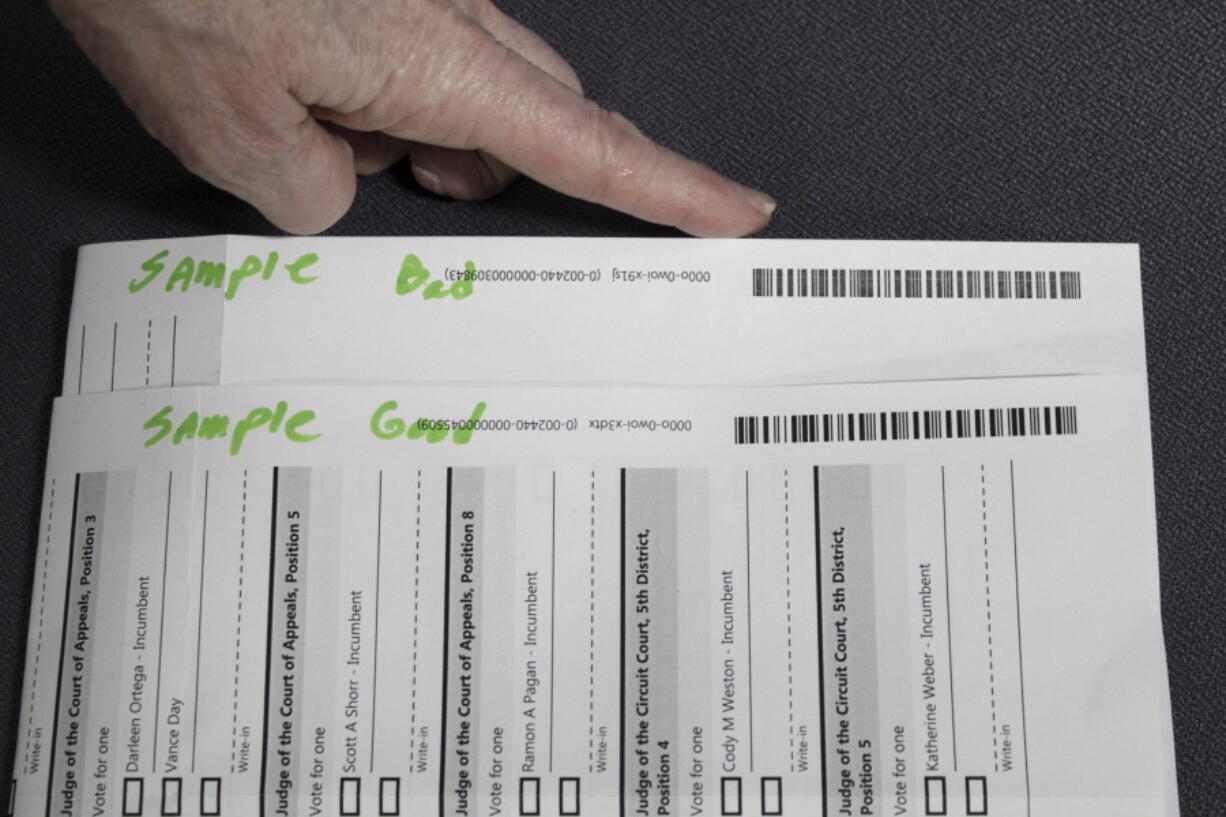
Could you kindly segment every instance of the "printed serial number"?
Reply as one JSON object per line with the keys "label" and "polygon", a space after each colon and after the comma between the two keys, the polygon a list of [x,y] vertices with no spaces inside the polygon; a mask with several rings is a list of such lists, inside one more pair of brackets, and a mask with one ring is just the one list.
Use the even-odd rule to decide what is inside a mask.
{"label": "printed serial number", "polygon": [[676,432],[689,432],[693,430],[693,424],[691,420],[685,419],[597,419],[589,420],[589,430],[604,431],[634,431],[638,430]]}
{"label": "printed serial number", "polygon": [[612,270],[612,281],[617,282],[635,283],[660,281],[671,283],[675,282],[702,283],[708,283],[711,279],[711,274],[709,270],[633,269],[623,269],[615,267]]}
{"label": "printed serial number", "polygon": [[541,432],[576,431],[579,426],[578,419],[526,419],[486,418],[475,420],[467,419],[463,420],[447,419],[428,420],[424,418],[418,422],[425,431],[447,431],[452,430],[504,432],[514,431]]}
{"label": "printed serial number", "polygon": [[577,269],[565,269],[561,270],[547,269],[481,269],[461,270],[453,268],[445,268],[443,275],[444,279],[450,281],[466,280],[497,283],[501,282],[534,283],[571,283],[594,282],[601,280],[602,274],[600,269],[581,270]]}

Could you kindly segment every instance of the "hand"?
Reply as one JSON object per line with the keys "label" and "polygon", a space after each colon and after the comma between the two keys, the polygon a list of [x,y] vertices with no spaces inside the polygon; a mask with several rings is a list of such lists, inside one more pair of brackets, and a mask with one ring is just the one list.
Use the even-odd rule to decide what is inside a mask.
{"label": "hand", "polygon": [[537,35],[497,10],[488,0],[51,0],[52,8],[151,133],[171,149],[193,173],[253,204],[274,224],[289,232],[308,234],[328,228],[348,210],[356,190],[355,173],[376,173],[408,154],[418,183],[436,193],[466,200],[493,196],[521,172],[562,192],[700,236],[738,236],[761,230],[774,208],[774,200],[653,143],[625,119],[585,99],[573,69]]}

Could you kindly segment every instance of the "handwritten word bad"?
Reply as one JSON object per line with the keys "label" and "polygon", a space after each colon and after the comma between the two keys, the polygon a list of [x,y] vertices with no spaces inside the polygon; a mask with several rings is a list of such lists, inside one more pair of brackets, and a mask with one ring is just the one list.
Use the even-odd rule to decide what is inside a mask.
{"label": "handwritten word bad", "polygon": [[[301,410],[289,415],[288,402],[280,401],[275,408],[260,407],[254,408],[242,419],[235,423],[230,437],[229,454],[233,456],[239,453],[249,433],[262,427],[271,435],[282,433],[289,442],[304,443],[318,438],[320,434],[305,434],[302,428],[316,418],[316,412],[309,410]],[[145,431],[155,431],[143,444],[147,449],[168,437],[173,431],[172,444],[179,445],[185,440],[197,438],[212,440],[226,437],[230,430],[231,417],[221,414],[202,416],[196,411],[190,412],[177,426],[171,418],[174,407],[167,405],[147,420],[142,427]]]}
{"label": "handwritten word bad", "polygon": [[473,294],[473,282],[472,275],[476,267],[471,260],[465,263],[465,276],[448,287],[440,279],[431,280],[429,271],[415,254],[405,255],[396,283],[396,294],[402,296],[416,291],[424,286],[422,297],[427,300],[450,297],[456,300],[462,300]]}
{"label": "handwritten word bad", "polygon": [[387,400],[376,409],[371,418],[370,427],[372,434],[379,439],[388,440],[403,437],[411,440],[425,438],[427,443],[439,443],[450,434],[454,444],[461,445],[468,443],[486,409],[486,402],[478,402],[468,419],[459,421],[419,418],[410,424],[400,417],[386,418],[389,413],[396,411],[398,404],[396,400]]}
{"label": "handwritten word bad", "polygon": [[[258,275],[266,281],[271,279],[277,268],[279,261],[279,253],[271,252],[263,260],[254,255],[248,255],[238,268],[229,271],[228,276],[225,264],[202,259],[198,262],[190,256],[185,256],[178,261],[165,281],[165,291],[169,293],[178,287],[180,292],[186,293],[192,285],[220,288],[225,284],[225,300],[232,300],[245,279]],[[161,261],[169,256],[169,250],[163,250],[142,263],[140,268],[148,274],[142,280],[132,279],[127,287],[130,293],[139,292],[153,282],[168,266]],[[306,253],[289,263],[282,265],[291,282],[297,284],[308,284],[319,277],[302,275],[302,271],[318,261],[318,254]]]}

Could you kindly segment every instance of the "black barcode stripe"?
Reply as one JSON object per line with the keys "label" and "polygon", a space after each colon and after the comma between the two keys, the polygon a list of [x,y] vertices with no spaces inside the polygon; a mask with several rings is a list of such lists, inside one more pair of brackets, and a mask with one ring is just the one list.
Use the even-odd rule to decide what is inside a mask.
{"label": "black barcode stripe", "polygon": [[1032,406],[1026,407],[892,411],[739,416],[734,418],[734,443],[739,444],[763,444],[988,438],[1074,435],[1078,433],[1077,406]]}
{"label": "black barcode stripe", "polygon": [[919,269],[771,268],[753,268],[752,293],[754,297],[935,299],[1056,300],[1080,299],[1082,295],[1081,274],[1077,271]]}

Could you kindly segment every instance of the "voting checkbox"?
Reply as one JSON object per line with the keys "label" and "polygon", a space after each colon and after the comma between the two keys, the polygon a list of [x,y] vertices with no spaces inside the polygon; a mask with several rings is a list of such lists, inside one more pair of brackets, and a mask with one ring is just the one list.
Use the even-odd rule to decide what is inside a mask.
{"label": "voting checkbox", "polygon": [[988,814],[987,795],[987,784],[986,777],[980,776],[968,776],[965,781],[966,789],[966,809],[968,815],[976,816]]}
{"label": "voting checkbox", "polygon": [[764,817],[776,817],[783,814],[782,791],[782,781],[780,777],[763,777],[761,781],[761,809]]}
{"label": "voting checkbox", "polygon": [[161,814],[165,817],[179,817],[182,813],[182,778],[163,778],[162,783]]}
{"label": "voting checkbox", "polygon": [[576,777],[560,778],[559,791],[559,813],[568,817],[580,814],[580,780]]}
{"label": "voting checkbox", "polygon": [[126,817],[141,817],[143,811],[144,789],[144,778],[129,777],[124,779],[122,793],[122,814]]}
{"label": "voting checkbox", "polygon": [[382,817],[397,817],[400,813],[400,785],[401,781],[399,777],[385,777],[380,779],[379,802],[379,812]]}
{"label": "voting checkbox", "polygon": [[352,777],[341,778],[340,804],[339,812],[342,817],[355,817],[360,814],[360,778]]}
{"label": "voting checkbox", "polygon": [[925,778],[925,815],[945,815],[947,811],[945,777],[930,776]]}
{"label": "voting checkbox", "polygon": [[221,812],[221,778],[205,778],[201,779],[200,798],[200,814],[204,817],[218,817]]}
{"label": "voting checkbox", "polygon": [[538,817],[540,813],[540,779],[535,777],[520,778],[519,814],[525,817]]}
{"label": "voting checkbox", "polygon": [[733,817],[742,814],[742,789],[740,777],[723,777],[721,781],[721,814]]}

